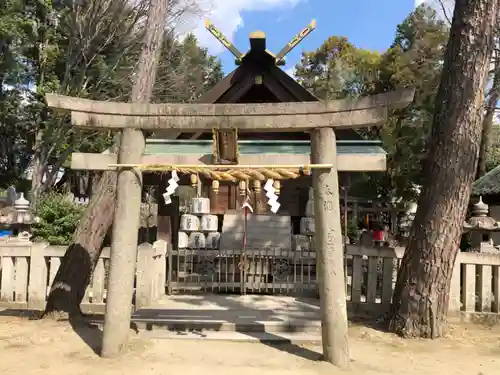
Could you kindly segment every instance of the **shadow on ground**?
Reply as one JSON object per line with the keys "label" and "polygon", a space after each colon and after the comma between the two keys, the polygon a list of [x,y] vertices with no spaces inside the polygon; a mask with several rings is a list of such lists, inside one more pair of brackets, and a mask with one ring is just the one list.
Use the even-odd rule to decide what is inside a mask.
{"label": "shadow on ground", "polygon": [[[137,324],[142,324],[147,331],[157,329],[161,322],[167,320],[169,324],[160,328],[182,335],[188,332],[204,338],[207,331],[234,331],[257,340],[263,344],[283,352],[314,361],[322,361],[322,354],[297,344],[288,338],[291,334],[308,333],[315,337],[318,343],[321,335],[319,299],[310,298],[273,298],[271,307],[265,308],[270,296],[248,295],[249,296],[210,294],[195,296],[164,296],[169,303],[139,310],[134,313],[132,318],[131,329],[138,333],[139,331]],[[104,315],[85,315],[84,317],[65,319],[71,326],[74,331],[96,354],[100,355]],[[366,314],[357,314],[349,313],[349,325],[364,326],[381,331],[385,331],[386,325],[382,318]],[[34,320],[41,319],[43,311],[7,309],[0,311],[0,316],[12,316]],[[278,326],[277,332],[269,332],[269,327]],[[227,328],[228,323],[233,327]]]}
{"label": "shadow on ground", "polygon": [[[165,296],[166,305],[160,304],[139,310],[135,313],[133,319],[144,326],[147,331],[166,329],[179,335],[190,333],[203,338],[207,336],[207,331],[234,331],[253,338],[270,347],[311,360],[317,361],[322,359],[322,354],[299,345],[304,342],[320,343],[321,332],[319,299],[313,298],[294,298],[290,297],[274,298],[264,295],[250,295],[242,296],[236,295],[205,294],[196,296]],[[381,320],[369,315],[350,314],[349,319],[351,325],[365,326],[379,330],[383,330],[384,324]],[[311,339],[289,340],[290,334],[303,334]],[[265,305],[271,300],[271,306]]]}
{"label": "shadow on ground", "polygon": [[44,311],[34,310],[6,309],[0,311],[0,317],[16,317],[31,320],[41,320],[45,319],[63,323],[69,323],[69,324],[77,335],[81,338],[83,342],[97,354],[100,354],[102,339],[102,331],[100,328],[98,322],[103,322],[103,316],[91,315],[75,318],[72,317],[68,318],[43,318]]}
{"label": "shadow on ground", "polygon": [[80,318],[73,318],[69,317],[69,322],[74,331],[82,340],[88,346],[93,350],[95,354],[100,355],[102,342],[102,331],[98,325],[93,323],[90,323],[84,319]]}
{"label": "shadow on ground", "polygon": [[[173,296],[165,297],[172,302],[187,305],[191,304],[193,308],[171,309],[154,308],[138,310],[134,315],[138,320],[145,319],[183,319],[184,322],[178,325],[170,324],[168,329],[180,333],[187,331],[204,336],[197,321],[203,320],[203,330],[216,331],[222,331],[227,323],[234,325],[234,331],[256,339],[265,345],[309,360],[318,361],[322,359],[322,354],[295,344],[278,332],[269,332],[265,324],[282,324],[289,320],[291,324],[285,324],[286,333],[303,333],[314,319],[310,319],[317,314],[318,307],[307,303],[294,311],[290,304],[282,300],[283,304],[272,309],[264,308],[260,309],[252,308],[248,305],[238,301],[238,296],[224,295],[212,295],[208,294],[195,298],[186,298],[182,296]],[[252,303],[259,304],[259,296],[251,295]],[[217,309],[203,309],[205,305],[217,306]],[[154,323],[146,324],[146,330],[152,330]],[[264,304],[266,296],[262,296],[261,300]],[[185,321],[189,319],[193,324]],[[310,320],[306,321],[308,315]]]}

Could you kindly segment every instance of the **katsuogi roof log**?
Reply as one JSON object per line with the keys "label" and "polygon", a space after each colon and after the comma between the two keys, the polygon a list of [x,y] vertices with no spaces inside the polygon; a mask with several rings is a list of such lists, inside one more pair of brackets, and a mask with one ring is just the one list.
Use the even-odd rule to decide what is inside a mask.
{"label": "katsuogi roof log", "polygon": [[157,130],[180,129],[184,131],[208,131],[214,128],[222,129],[237,128],[247,131],[287,131],[307,130],[321,127],[344,128],[357,128],[371,126],[381,126],[386,119],[389,109],[405,108],[413,99],[414,90],[406,89],[355,99],[347,99],[323,102],[232,104],[139,104],[95,101],[51,94],[46,96],[49,107],[70,110],[73,125],[85,128],[101,128],[105,129],[136,128],[147,130]]}

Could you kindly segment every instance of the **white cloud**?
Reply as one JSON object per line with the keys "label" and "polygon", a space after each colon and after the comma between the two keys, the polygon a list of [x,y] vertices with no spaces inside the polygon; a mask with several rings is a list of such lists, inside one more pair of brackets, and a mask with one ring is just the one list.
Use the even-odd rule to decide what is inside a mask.
{"label": "white cloud", "polygon": [[[243,12],[248,12],[263,11],[281,9],[289,9],[304,0],[204,0],[201,5],[203,17],[211,20],[221,31],[228,39],[232,40],[236,31],[244,25]],[[224,50],[223,46],[205,29],[203,19],[197,18],[187,22],[182,26],[188,30],[192,30],[197,37],[201,45],[209,49],[209,53],[218,54]],[[246,52],[247,46],[237,46],[242,52]]]}

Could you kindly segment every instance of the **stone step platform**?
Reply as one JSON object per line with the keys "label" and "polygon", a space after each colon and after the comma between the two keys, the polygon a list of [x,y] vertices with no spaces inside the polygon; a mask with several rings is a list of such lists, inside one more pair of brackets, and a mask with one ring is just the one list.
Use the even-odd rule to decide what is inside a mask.
{"label": "stone step platform", "polygon": [[321,338],[320,334],[312,333],[294,333],[246,332],[233,332],[229,331],[225,332],[216,332],[212,331],[204,332],[197,332],[161,331],[156,330],[152,331],[139,331],[139,337],[146,339],[188,340],[209,341],[222,341],[260,343],[286,344],[301,345],[307,344],[312,345],[321,345]]}
{"label": "stone step platform", "polygon": [[320,333],[322,324],[318,321],[302,320],[289,321],[285,320],[281,321],[259,321],[240,319],[229,321],[205,318],[191,318],[185,317],[184,319],[159,317],[145,317],[140,314],[132,316],[132,321],[139,331],[151,331],[160,330],[182,332],[241,332],[264,333],[294,333],[298,332],[309,333]]}
{"label": "stone step platform", "polygon": [[139,331],[207,332],[235,332],[258,333],[296,333],[319,334],[321,330],[321,325],[317,300],[300,300],[290,297],[246,295],[242,296],[232,295],[207,295],[203,296],[166,296],[153,306],[141,309],[135,312],[132,317],[133,322]]}

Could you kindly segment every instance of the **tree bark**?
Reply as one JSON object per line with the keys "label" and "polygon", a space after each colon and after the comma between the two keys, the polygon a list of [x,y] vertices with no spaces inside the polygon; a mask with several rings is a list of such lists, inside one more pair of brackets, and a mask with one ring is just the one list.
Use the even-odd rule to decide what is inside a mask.
{"label": "tree bark", "polygon": [[495,66],[493,82],[487,101],[485,114],[483,121],[481,140],[478,165],[476,176],[476,180],[486,174],[487,170],[487,160],[488,154],[491,144],[491,135],[493,127],[494,117],[498,101],[500,98],[500,64],[495,61]]}
{"label": "tree bark", "polygon": [[[90,281],[91,274],[96,265],[101,253],[103,241],[112,224],[115,207],[117,179],[117,173],[113,171],[104,172],[75,233],[73,244],[69,246],[62,261],[53,283],[47,303],[45,314],[58,314],[81,315],[80,304]],[[164,35],[164,28],[167,20],[169,0],[152,0],[148,12],[148,20],[143,45],[136,70],[134,86],[132,90],[131,101],[145,103],[149,102],[152,96],[158,62]],[[119,147],[120,140],[118,136],[112,149],[116,152]]]}
{"label": "tree bark", "polygon": [[399,270],[391,310],[390,330],[404,337],[415,337],[436,338],[442,335],[447,313],[452,273],[457,254],[464,221],[477,165],[481,136],[484,107],[484,90],[487,79],[500,0],[457,0],[443,67],[443,72],[436,100],[436,111],[434,116],[428,157],[424,171],[426,178],[419,200],[418,208],[407,248]]}
{"label": "tree bark", "polygon": [[38,201],[42,187],[44,167],[43,166],[44,164],[42,160],[41,144],[42,132],[43,131],[39,130],[36,135],[35,146],[35,152],[33,158],[31,180],[31,187],[29,195],[29,198],[32,206],[35,207]]}
{"label": "tree bark", "polygon": [[61,262],[60,267],[53,282],[46,307],[46,313],[63,313],[80,315],[80,306],[86,289],[89,284],[91,274],[99,258],[102,248],[102,243],[111,225],[114,211],[117,179],[116,172],[106,171],[102,175],[97,188],[93,194],[75,233],[73,242],[68,248]]}

